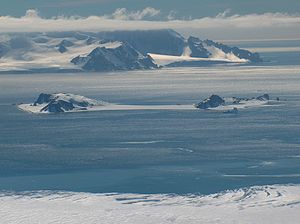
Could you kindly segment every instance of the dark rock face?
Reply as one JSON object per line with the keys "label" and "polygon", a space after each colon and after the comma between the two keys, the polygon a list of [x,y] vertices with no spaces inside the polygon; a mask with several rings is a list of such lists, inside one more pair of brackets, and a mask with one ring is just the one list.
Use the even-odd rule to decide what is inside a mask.
{"label": "dark rock face", "polygon": [[67,51],[68,50],[67,47],[71,47],[75,44],[74,43],[68,40],[63,40],[55,47],[58,47],[58,51],[61,53],[63,53]]}
{"label": "dark rock face", "polygon": [[80,65],[82,68],[83,69],[89,71],[109,71],[118,70],[118,69],[114,67],[113,63],[107,58],[105,56],[106,48],[102,47],[104,48],[97,48],[92,51],[87,57],[84,57],[78,56],[72,59],[71,62],[72,63],[76,65]]}
{"label": "dark rock face", "polygon": [[144,56],[128,44],[124,42],[122,45],[116,48],[112,48],[98,47],[91,52],[88,56],[84,57],[79,56],[71,60],[71,62],[77,65],[80,65],[84,70],[89,71],[110,71],[125,70],[148,69],[157,68],[157,65],[155,64],[150,56]]}
{"label": "dark rock face", "polygon": [[204,47],[202,42],[199,38],[193,37],[189,37],[188,40],[188,45],[192,52],[190,56],[192,57],[207,58],[212,54],[205,48]]}
{"label": "dark rock face", "polygon": [[34,103],[34,106],[38,105],[36,104],[40,104],[49,103],[52,99],[53,101],[53,97],[52,94],[41,93],[38,98]]}
{"label": "dark rock face", "polygon": [[225,104],[225,103],[224,99],[217,95],[213,95],[201,102],[196,105],[195,104],[196,108],[204,109],[213,108],[214,108],[219,106]]}
{"label": "dark rock face", "polygon": [[52,113],[58,113],[62,112],[69,111],[75,108],[73,104],[70,102],[65,101],[61,100],[55,101],[56,100],[52,100],[50,103],[43,108],[42,107],[41,112],[46,111]]}
{"label": "dark rock face", "polygon": [[61,45],[58,47],[58,51],[61,53],[63,53],[67,51],[67,48],[65,46]]}
{"label": "dark rock face", "polygon": [[63,112],[70,111],[74,109],[80,110],[84,110],[88,107],[99,105],[102,105],[106,102],[101,102],[78,95],[67,93],[52,93],[54,94],[41,93],[38,98],[33,104],[32,106],[43,106],[43,108],[39,110],[41,112],[58,113]]}
{"label": "dark rock face", "polygon": [[62,46],[66,47],[70,47],[74,45],[74,43],[68,40],[63,40],[57,45],[58,47],[62,45]]}
{"label": "dark rock face", "polygon": [[220,49],[225,53],[232,53],[236,56],[241,59],[245,59],[250,61],[251,62],[260,62],[263,60],[259,57],[261,56],[257,53],[253,53],[247,50],[241,49],[236,47],[232,47],[219,43],[215,42],[211,40],[206,40],[202,42],[206,44],[209,46],[213,46]]}
{"label": "dark rock face", "polygon": [[258,100],[265,101],[268,101],[270,98],[268,94],[264,94],[255,98]]}

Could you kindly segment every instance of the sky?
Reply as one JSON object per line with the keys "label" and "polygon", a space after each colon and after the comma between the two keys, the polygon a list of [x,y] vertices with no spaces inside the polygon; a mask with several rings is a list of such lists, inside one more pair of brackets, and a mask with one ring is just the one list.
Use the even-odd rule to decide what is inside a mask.
{"label": "sky", "polygon": [[215,16],[219,13],[229,9],[232,14],[238,14],[242,15],[256,13],[261,14],[267,12],[279,12],[292,14],[296,13],[300,13],[300,0],[0,0],[0,15],[22,16],[27,9],[37,9],[43,17],[49,17],[61,15],[70,16],[77,15],[84,16],[110,14],[118,8],[125,8],[129,10],[139,10],[148,7],[159,9],[163,14],[167,15],[170,11],[174,11],[178,17],[195,18],[211,16]]}
{"label": "sky", "polygon": [[300,0],[248,0],[59,0],[0,0],[0,32],[60,31],[67,30],[85,30],[92,31],[126,29],[150,29],[171,28],[176,30],[185,35],[193,35],[205,38],[209,38],[221,40],[262,39],[300,39]]}

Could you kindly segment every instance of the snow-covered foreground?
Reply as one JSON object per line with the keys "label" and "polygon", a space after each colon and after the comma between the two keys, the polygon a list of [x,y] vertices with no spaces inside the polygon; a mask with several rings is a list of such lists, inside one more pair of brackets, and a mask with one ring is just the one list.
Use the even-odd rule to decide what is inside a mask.
{"label": "snow-covered foreground", "polygon": [[12,223],[32,224],[41,223],[70,223],[75,224],[84,223],[88,224],[93,223],[128,223],[132,224],[137,223],[149,224],[158,223],[179,223],[184,224],[203,223],[256,223],[271,224],[282,223],[289,224],[298,223],[300,216],[300,185],[275,185],[269,186],[254,187],[230,191],[205,196],[193,195],[174,195],[156,194],[152,195],[134,194],[100,194],[44,191],[20,193],[4,193],[0,194],[0,209],[1,223],[11,224]]}

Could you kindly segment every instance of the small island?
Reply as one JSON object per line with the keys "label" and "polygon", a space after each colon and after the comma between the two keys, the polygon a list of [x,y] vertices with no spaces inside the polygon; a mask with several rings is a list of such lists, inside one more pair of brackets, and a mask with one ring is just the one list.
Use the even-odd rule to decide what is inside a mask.
{"label": "small island", "polygon": [[218,95],[213,94],[208,98],[194,105],[196,108],[200,109],[209,110],[220,111],[226,113],[237,113],[239,109],[244,109],[252,107],[256,107],[263,106],[268,104],[270,100],[270,96],[268,94],[264,94],[257,97],[247,98],[233,97],[227,98],[223,98]]}
{"label": "small island", "polygon": [[82,96],[69,93],[54,93],[50,94],[46,93],[41,93],[35,102],[30,104],[18,104],[18,108],[24,111],[34,113],[53,113],[72,112],[85,111],[94,107],[99,107],[104,106],[109,104],[103,101],[99,101]]}

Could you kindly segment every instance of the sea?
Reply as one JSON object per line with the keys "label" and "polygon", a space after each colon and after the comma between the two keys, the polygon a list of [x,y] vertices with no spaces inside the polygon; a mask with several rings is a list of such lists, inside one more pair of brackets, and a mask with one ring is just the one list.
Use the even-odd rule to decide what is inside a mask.
{"label": "sea", "polygon": [[[0,74],[0,191],[18,195],[24,192],[65,192],[92,194],[107,194],[156,195],[199,195],[206,196],[239,189],[248,189],[254,186],[299,186],[300,177],[300,40],[275,40],[271,41],[254,41],[232,42],[237,46],[257,50],[265,62],[254,64],[233,64],[186,68],[165,68],[157,70],[102,73],[70,73]],[[228,114],[198,110],[149,110],[103,111],[57,114],[31,114],[19,110],[16,104],[34,102],[40,93],[54,93],[63,92],[78,94],[91,98],[119,104],[142,105],[160,105],[195,104],[215,93],[223,97],[254,97],[267,93],[273,99],[279,98],[278,104],[274,105],[244,109],[235,114]]]}

